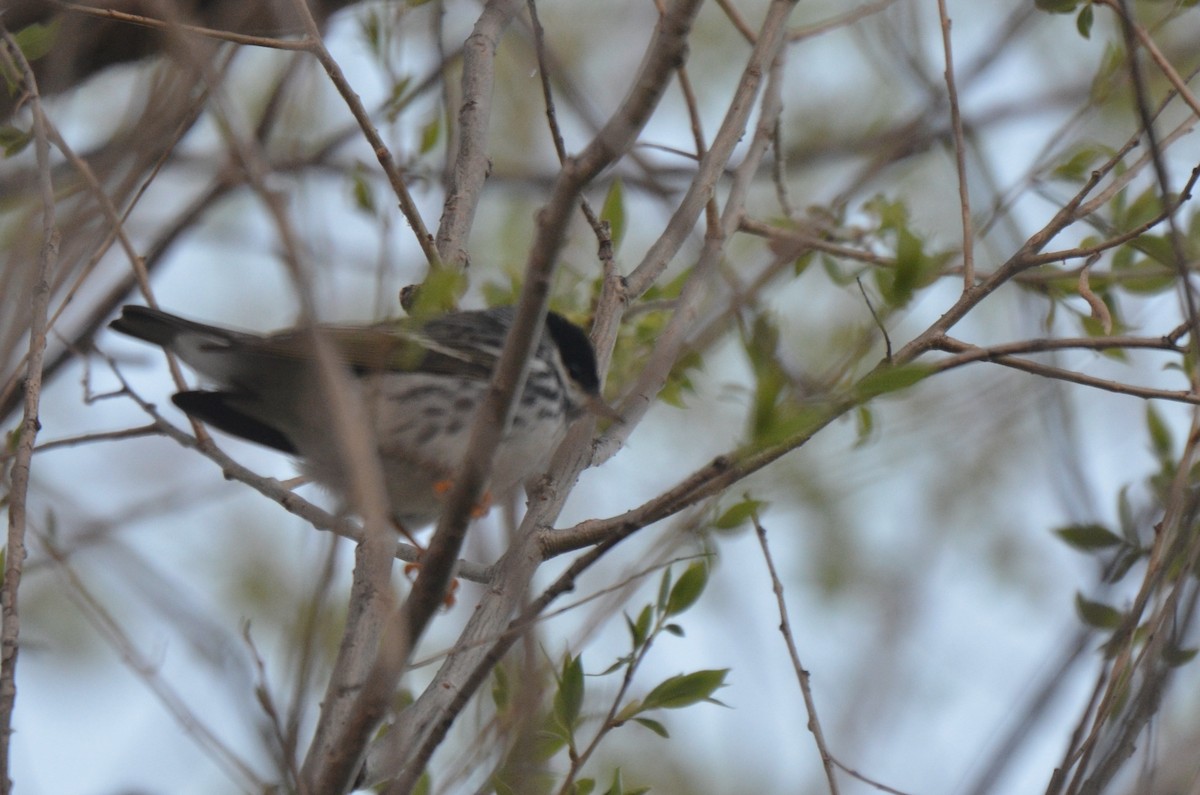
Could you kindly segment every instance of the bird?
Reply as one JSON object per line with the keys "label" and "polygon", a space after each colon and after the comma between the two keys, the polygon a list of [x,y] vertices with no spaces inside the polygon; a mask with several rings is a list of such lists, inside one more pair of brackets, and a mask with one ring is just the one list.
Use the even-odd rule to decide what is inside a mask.
{"label": "bird", "polygon": [[[361,396],[379,458],[392,518],[405,536],[437,520],[457,469],[465,457],[473,422],[485,395],[515,313],[512,307],[450,312],[425,319],[404,318],[368,325],[322,325],[294,328],[263,335],[209,325],[145,306],[127,305],[109,327],[115,331],[164,348],[210,382],[212,387],[178,392],[171,401],[186,414],[226,433],[297,457],[302,474],[326,487],[348,507],[352,474],[344,467],[313,350],[313,330],[327,340]],[[507,495],[543,471],[572,423],[590,409],[604,415],[612,412],[601,399],[595,352],[584,330],[551,310],[532,358],[523,391],[516,398],[511,422],[498,447],[486,494]]]}

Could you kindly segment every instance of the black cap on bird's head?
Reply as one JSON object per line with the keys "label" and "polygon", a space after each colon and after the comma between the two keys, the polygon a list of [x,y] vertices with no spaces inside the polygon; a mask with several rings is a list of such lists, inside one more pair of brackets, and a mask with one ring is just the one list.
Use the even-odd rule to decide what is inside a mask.
{"label": "black cap on bird's head", "polygon": [[595,355],[591,344],[586,334],[582,329],[555,312],[548,312],[545,323],[548,334],[558,349],[561,360],[571,378],[589,395],[594,396],[598,395],[600,386]]}

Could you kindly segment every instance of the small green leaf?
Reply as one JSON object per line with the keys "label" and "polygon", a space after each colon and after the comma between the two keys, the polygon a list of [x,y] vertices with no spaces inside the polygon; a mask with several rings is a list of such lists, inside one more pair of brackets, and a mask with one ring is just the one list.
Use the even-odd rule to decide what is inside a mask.
{"label": "small green leaf", "polygon": [[539,730],[535,732],[530,755],[539,762],[545,762],[551,759],[567,746],[568,740],[564,728],[559,725],[557,719],[551,714],[546,714]]}
{"label": "small green leaf", "polygon": [[808,267],[815,257],[816,251],[811,248],[798,256],[793,265],[793,276],[800,276]]}
{"label": "small green leaf", "polygon": [[406,305],[409,316],[423,318],[442,313],[453,309],[466,287],[466,277],[462,272],[456,269],[443,266],[431,267],[418,289],[410,306]]}
{"label": "small green leaf", "polygon": [[419,154],[426,154],[435,148],[441,136],[441,116],[438,115],[422,128],[419,150]]}
{"label": "small green leaf", "polygon": [[1099,68],[1093,78],[1089,93],[1090,100],[1095,104],[1099,105],[1107,102],[1117,88],[1125,85],[1126,74],[1125,67],[1126,61],[1124,48],[1109,42],[1105,48],[1105,52]]}
{"label": "small green leaf", "polygon": [[678,637],[684,637],[685,633],[682,627],[676,623],[669,623],[663,626],[663,630]]}
{"label": "small green leaf", "polygon": [[618,177],[613,179],[605,198],[601,209],[600,220],[608,222],[614,253],[618,250],[625,234],[626,226],[626,215],[622,181]]}
{"label": "small green leaf", "polygon": [[1035,5],[1039,10],[1046,11],[1050,13],[1059,13],[1063,14],[1073,12],[1078,4],[1079,0],[1035,0]]}
{"label": "small green leaf", "polygon": [[1146,189],[1131,202],[1119,218],[1115,220],[1122,230],[1131,230],[1141,226],[1162,215],[1162,200],[1156,184]]}
{"label": "small green leaf", "polygon": [[379,56],[381,52],[383,37],[381,33],[381,23],[379,15],[372,9],[365,14],[359,16],[359,27],[361,35],[374,55]]}
{"label": "small green leaf", "polygon": [[509,705],[511,696],[511,691],[506,668],[502,665],[497,665],[493,670],[492,698],[497,712],[502,712],[506,711]]}
{"label": "small green leaf", "polygon": [[554,715],[560,726],[569,733],[574,731],[582,707],[584,695],[584,675],[580,655],[573,657],[567,655],[564,659],[554,700]]}
{"label": "small green leaf", "polygon": [[354,201],[357,208],[372,216],[377,214],[377,205],[375,200],[373,187],[369,181],[365,169],[355,168],[352,177],[352,188]]}
{"label": "small green leaf", "polygon": [[1097,629],[1115,629],[1120,625],[1123,619],[1123,613],[1112,606],[1096,601],[1089,600],[1077,592],[1076,597],[1076,607],[1079,614],[1084,623]]}
{"label": "small green leaf", "polygon": [[1100,524],[1077,524],[1056,529],[1054,532],[1069,545],[1076,549],[1088,551],[1118,546],[1124,543],[1121,537]]}
{"label": "small green leaf", "polygon": [[664,572],[660,582],[660,586],[656,602],[657,611],[661,613],[665,611],[670,592],[672,582],[671,569],[667,568]]}
{"label": "small green leaf", "polygon": [[866,401],[888,393],[908,388],[923,380],[930,372],[930,368],[925,364],[911,363],[906,365],[878,368],[864,376],[855,386],[854,390],[860,401]]}
{"label": "small green leaf", "polygon": [[689,565],[672,588],[668,600],[665,612],[666,617],[680,614],[689,608],[698,600],[704,589],[708,576],[708,565],[702,561],[698,561]]}
{"label": "small green leaf", "polygon": [[643,704],[639,699],[634,699],[627,703],[618,712],[613,719],[616,724],[621,724],[631,719],[643,710]]}
{"label": "small green leaf", "polygon": [[855,414],[856,431],[855,447],[863,447],[869,440],[875,427],[874,420],[874,414],[868,406],[864,405],[857,406]]}
{"label": "small green leaf", "polygon": [[1090,39],[1090,33],[1094,20],[1094,8],[1090,3],[1082,8],[1079,13],[1076,20],[1076,25],[1078,31],[1084,39]]}
{"label": "small green leaf", "polygon": [[669,733],[663,724],[650,718],[639,717],[632,720],[652,731],[665,739],[669,739]]}
{"label": "small green leaf", "polygon": [[642,711],[659,708],[675,709],[684,707],[707,700],[716,690],[724,685],[724,681],[729,669],[710,669],[670,677],[651,690],[642,702]]}
{"label": "small green leaf", "polygon": [[13,37],[25,58],[30,62],[40,59],[50,52],[54,45],[58,35],[60,24],[60,19],[56,18],[48,24],[36,23],[28,26],[15,33]]}
{"label": "small green leaf", "polygon": [[651,605],[646,605],[639,614],[637,621],[630,621],[626,615],[627,624],[631,637],[632,646],[634,650],[640,649],[644,644],[648,635],[651,623],[653,619],[653,611]]}
{"label": "small green leaf", "polygon": [[583,778],[578,780],[573,784],[572,789],[573,795],[589,795],[595,790],[595,780],[590,778]]}
{"label": "small green leaf", "polygon": [[718,530],[731,530],[736,529],[750,521],[755,514],[759,512],[767,504],[763,501],[751,499],[747,497],[729,508],[714,521],[713,527]]}
{"label": "small green leaf", "polygon": [[614,772],[612,782],[608,790],[606,790],[605,795],[624,795],[623,786],[619,767]]}
{"label": "small green leaf", "polygon": [[1173,443],[1170,430],[1152,403],[1146,402],[1146,420],[1152,448],[1157,459],[1161,462],[1173,461],[1172,453]]}
{"label": "small green leaf", "polygon": [[1056,167],[1052,173],[1054,177],[1072,181],[1082,181],[1090,174],[1098,160],[1111,152],[1097,145],[1085,145],[1078,148],[1067,160]]}
{"label": "small green leaf", "polygon": [[1168,645],[1162,652],[1163,660],[1169,665],[1173,667],[1179,667],[1189,662],[1197,656],[1198,649],[1194,648],[1183,648],[1173,645]]}
{"label": "small green leaf", "polygon": [[25,149],[33,139],[32,131],[25,131],[12,125],[1,125],[0,130],[0,147],[3,151],[5,157],[12,157]]}

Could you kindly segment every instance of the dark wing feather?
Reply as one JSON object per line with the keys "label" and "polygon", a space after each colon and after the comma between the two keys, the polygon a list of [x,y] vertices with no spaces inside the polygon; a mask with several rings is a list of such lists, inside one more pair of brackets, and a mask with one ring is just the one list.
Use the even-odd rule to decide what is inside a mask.
{"label": "dark wing feather", "polygon": [[237,397],[228,393],[213,391],[187,391],[173,395],[172,402],[188,415],[232,435],[290,454],[298,453],[292,441],[278,429],[250,415],[233,405]]}

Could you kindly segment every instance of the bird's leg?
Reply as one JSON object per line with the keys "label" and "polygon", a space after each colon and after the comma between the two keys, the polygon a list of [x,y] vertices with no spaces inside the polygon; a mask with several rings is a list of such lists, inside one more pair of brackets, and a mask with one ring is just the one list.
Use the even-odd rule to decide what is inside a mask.
{"label": "bird's leg", "polygon": [[395,529],[401,535],[417,550],[417,556],[419,557],[424,554],[425,549],[423,545],[419,543],[411,533],[409,533],[400,521],[393,517],[392,522]]}
{"label": "bird's leg", "polygon": [[[478,502],[472,507],[471,514],[471,518],[476,519],[483,517],[489,512],[492,506],[492,497],[490,492],[485,491]],[[438,497],[444,497],[449,493],[453,486],[453,480],[445,479],[434,483],[433,490]]]}

